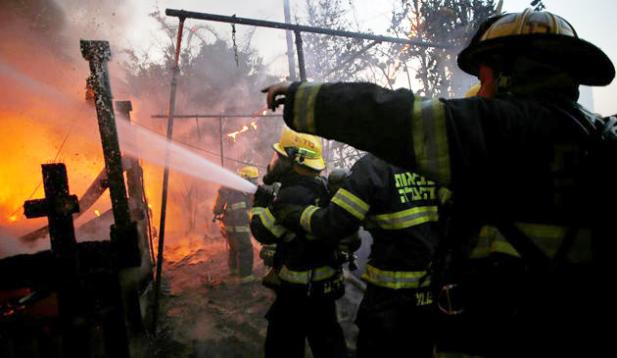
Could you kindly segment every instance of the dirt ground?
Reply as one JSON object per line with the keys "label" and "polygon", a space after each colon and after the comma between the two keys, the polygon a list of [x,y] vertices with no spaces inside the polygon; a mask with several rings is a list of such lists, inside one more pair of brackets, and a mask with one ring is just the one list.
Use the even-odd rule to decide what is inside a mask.
{"label": "dirt ground", "polygon": [[[227,266],[227,247],[223,238],[218,236],[211,239],[192,238],[201,241],[190,250],[185,247],[171,247],[166,250],[168,258],[164,267],[164,285],[161,308],[160,333],[152,344],[149,356],[158,357],[213,357],[217,358],[252,357],[262,357],[267,324],[264,317],[274,297],[274,293],[260,284],[265,271],[262,263],[258,256],[259,244],[254,242],[254,273],[259,279],[251,283],[241,284],[229,276]],[[339,300],[339,317],[351,349],[355,341],[356,328],[353,322],[361,294],[356,288],[349,286],[345,297]],[[306,357],[311,357],[308,347]]]}

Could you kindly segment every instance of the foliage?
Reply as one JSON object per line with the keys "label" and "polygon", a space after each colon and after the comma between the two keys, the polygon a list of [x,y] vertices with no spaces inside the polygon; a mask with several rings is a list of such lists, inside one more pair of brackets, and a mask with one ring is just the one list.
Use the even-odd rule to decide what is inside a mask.
{"label": "foliage", "polygon": [[424,96],[431,97],[441,96],[446,97],[463,94],[470,83],[468,79],[458,69],[456,63],[457,54],[467,43],[480,23],[487,18],[495,14],[497,10],[497,6],[493,0],[402,0],[402,7],[398,10],[393,11],[391,31],[398,35],[445,46],[445,48],[433,47],[424,48],[415,46],[407,47],[394,46],[389,50],[392,56],[398,55],[398,61],[416,63],[415,78],[421,82],[422,86],[416,93]]}
{"label": "foliage", "polygon": [[[363,75],[366,69],[375,63],[375,58],[366,51],[373,46],[368,41],[316,34],[303,33],[303,46],[306,62],[307,78],[323,81],[347,81],[365,79]],[[339,30],[349,31],[352,26],[348,19],[349,7],[345,7],[341,0],[306,0],[307,22],[310,26]]]}
{"label": "foliage", "polygon": [[[367,81],[384,85],[393,88],[404,81],[417,95],[431,97],[447,97],[463,94],[473,81],[470,77],[463,74],[456,65],[457,54],[469,40],[480,22],[495,14],[499,6],[492,0],[398,0],[392,14],[389,31],[398,37],[404,37],[424,42],[442,45],[442,47],[411,46],[387,43],[378,44],[367,41],[346,39],[339,37],[303,34],[307,73],[310,79],[325,81]],[[348,31],[352,30],[350,15],[353,15],[353,1],[331,0],[306,0],[308,25]],[[326,144],[329,166],[350,166],[362,153],[341,143],[331,141]]]}

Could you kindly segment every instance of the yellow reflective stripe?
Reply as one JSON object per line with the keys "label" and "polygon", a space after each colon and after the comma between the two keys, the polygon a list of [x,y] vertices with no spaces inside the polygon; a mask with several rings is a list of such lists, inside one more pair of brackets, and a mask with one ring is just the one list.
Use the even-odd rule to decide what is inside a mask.
{"label": "yellow reflective stripe", "polygon": [[247,207],[246,202],[239,202],[231,205],[231,210],[233,210],[242,209]]}
{"label": "yellow reflective stripe", "polygon": [[449,189],[444,187],[440,187],[437,191],[437,194],[439,202],[441,205],[448,203],[452,200],[452,193]]}
{"label": "yellow reflective stripe", "polygon": [[254,207],[249,210],[249,219],[251,219],[254,217],[252,216],[258,215],[264,211],[265,209],[262,207]]}
{"label": "yellow reflective stripe", "polygon": [[475,247],[474,247],[472,251],[469,256],[469,258],[474,259],[481,258],[485,258],[491,255],[490,247],[486,245],[480,245]]}
{"label": "yellow reflective stripe", "polygon": [[370,217],[371,221],[375,221],[380,228],[388,230],[398,230],[407,228],[425,223],[438,221],[438,210],[437,206],[420,206],[398,212],[378,215]]}
{"label": "yellow reflective stripe", "polygon": [[394,289],[415,288],[430,286],[430,278],[427,277],[427,271],[391,271],[381,270],[369,264],[366,271],[362,277],[365,281],[378,286]]}
{"label": "yellow reflective stripe", "polygon": [[276,224],[276,220],[268,208],[259,207],[255,207],[250,210],[250,215],[251,221],[254,215],[258,216],[263,226],[269,231],[277,238],[281,237],[285,234],[286,230],[285,228],[281,226]]}
{"label": "yellow reflective stripe", "polygon": [[492,243],[491,248],[491,252],[494,253],[500,253],[516,257],[520,257],[519,253],[518,253],[512,245],[506,241],[501,239],[498,239]]}
{"label": "yellow reflective stripe", "polygon": [[[249,219],[251,222],[253,218],[255,215],[259,216],[264,214],[265,208],[261,207],[254,207],[249,210]],[[263,220],[262,221],[263,223]]]}
{"label": "yellow reflective stripe", "polygon": [[250,233],[250,227],[245,225],[243,226],[234,226],[235,232],[242,233]]}
{"label": "yellow reflective stripe", "polygon": [[370,206],[365,202],[361,199],[343,188],[340,188],[336,193],[331,200],[331,202],[339,206],[361,221],[365,218],[366,214],[369,210]]}
{"label": "yellow reflective stripe", "polygon": [[478,235],[477,242],[470,255],[470,258],[484,258],[489,256],[494,253],[499,253],[517,257],[521,257],[518,253],[495,226],[485,225],[481,229]]}
{"label": "yellow reflective stripe", "polygon": [[311,220],[312,216],[319,208],[319,207],[311,205],[304,209],[301,215],[300,220],[300,224],[303,229],[308,233],[312,232],[311,227]]}
{"label": "yellow reflective stripe", "polygon": [[445,105],[437,99],[424,100],[417,98],[414,102],[412,111],[411,126],[415,158],[419,171],[424,175],[439,182],[446,185],[450,183],[450,169],[449,146],[447,138],[447,134],[445,112]]}
{"label": "yellow reflective stripe", "polygon": [[311,270],[301,271],[294,271],[287,268],[284,264],[279,272],[279,277],[283,280],[291,283],[298,284],[308,284],[309,281],[316,282],[325,280],[330,278],[334,276],[338,271],[330,266],[322,266]]}
{"label": "yellow reflective stripe", "polygon": [[517,223],[514,225],[535,243],[550,257],[555,255],[568,228],[562,226],[542,224],[526,223]]}
{"label": "yellow reflective stripe", "polygon": [[316,130],[314,114],[316,97],[322,84],[317,82],[303,82],[297,87],[294,99],[294,116],[293,120],[294,126],[297,131],[316,134]]}

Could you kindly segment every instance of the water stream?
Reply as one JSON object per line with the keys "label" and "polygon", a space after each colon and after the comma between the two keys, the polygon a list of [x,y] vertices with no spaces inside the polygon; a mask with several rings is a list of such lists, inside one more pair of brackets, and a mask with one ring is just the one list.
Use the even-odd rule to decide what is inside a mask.
{"label": "water stream", "polygon": [[[167,162],[170,169],[207,181],[215,183],[247,193],[254,193],[258,187],[234,173],[214,163],[193,151],[172,141],[168,141],[165,137],[141,126],[127,121],[116,116],[116,122],[122,153],[162,166]],[[0,78],[7,77],[10,81],[17,82],[37,95],[56,104],[60,104],[74,109],[80,113],[95,113],[95,108],[73,98],[54,87],[27,76],[18,70],[0,61]],[[92,140],[99,140],[98,136],[90,131],[80,131],[81,135],[92,136]]]}

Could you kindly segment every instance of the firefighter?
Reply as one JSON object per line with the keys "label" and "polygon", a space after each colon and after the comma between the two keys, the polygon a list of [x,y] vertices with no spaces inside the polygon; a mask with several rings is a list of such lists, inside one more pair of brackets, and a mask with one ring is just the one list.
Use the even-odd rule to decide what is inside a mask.
{"label": "firefighter", "polygon": [[[394,357],[405,351],[406,356],[421,357],[431,357],[433,353],[432,300],[430,290],[429,266],[439,239],[437,187],[435,183],[417,174],[391,165],[371,154],[367,154],[353,165],[350,174],[332,199],[328,207],[307,206],[294,211],[300,215],[286,215],[283,224],[292,227],[300,227],[309,233],[307,238],[315,240],[337,240],[358,231],[361,224],[373,236],[373,242],[366,270],[362,277],[367,283],[367,289],[357,315],[359,334],[357,344],[357,357]],[[282,205],[283,210],[290,210],[292,206]]]}
{"label": "firefighter", "polygon": [[[450,272],[435,280],[436,321],[439,328],[436,345],[438,356],[457,357],[453,352],[467,352],[471,347],[482,345],[485,352],[492,343],[473,330],[465,329],[470,320],[479,324],[483,321],[489,328],[491,321],[502,320],[512,314],[511,309],[518,298],[515,292],[524,288],[520,281],[524,278],[524,265],[518,252],[505,238],[496,226],[483,225],[477,235],[470,240],[464,251],[459,251],[456,257],[451,251],[440,254],[449,261],[456,260],[456,264],[450,263]],[[450,213],[455,195],[445,188],[440,188],[440,208],[441,221],[447,231],[451,231],[451,242],[459,239],[456,227],[450,227]],[[464,96],[467,98],[477,96],[481,86],[477,83],[470,87]],[[454,248],[442,244],[442,250],[445,246],[449,251]]]}
{"label": "firefighter", "polygon": [[[240,283],[252,282],[255,278],[252,273],[253,267],[253,249],[251,241],[249,222],[249,215],[251,195],[224,187],[220,187],[218,194],[213,210],[213,221],[217,220],[221,220],[223,224],[222,232],[227,241],[229,249],[228,265],[231,277],[239,277]],[[237,172],[240,176],[256,184],[259,176],[259,172],[257,168],[253,166],[246,166],[239,169]]]}
{"label": "firefighter", "polygon": [[269,107],[273,108],[285,97],[284,119],[291,128],[344,142],[377,155],[393,163],[417,172],[452,189],[455,196],[452,218],[460,241],[476,236],[483,225],[495,226],[522,256],[526,266],[525,289],[512,291],[514,305],[508,318],[468,328],[494,345],[485,354],[495,356],[564,355],[593,356],[607,346],[601,328],[612,322],[606,314],[606,283],[611,282],[608,256],[613,252],[614,220],[602,206],[615,204],[614,190],[605,190],[616,177],[610,143],[616,136],[615,120],[603,120],[577,104],[579,85],[601,86],[610,84],[616,74],[612,62],[598,47],[579,38],[573,27],[564,19],[549,12],[528,10],[519,13],[503,14],[489,19],[481,25],[469,44],[457,57],[460,68],[479,78],[481,83],[479,97],[460,99],[423,99],[404,89],[392,91],[367,83],[345,83],[323,84],[307,82],[275,85],[266,89]]}
{"label": "firefighter", "polygon": [[[265,245],[276,244],[273,262],[280,283],[275,290],[276,298],[267,314],[268,326],[265,344],[265,357],[304,357],[305,339],[308,341],[314,357],[346,357],[345,341],[342,330],[337,320],[335,301],[345,293],[341,266],[337,259],[337,247],[328,242],[320,241],[309,241],[305,239],[306,234],[300,230],[290,230],[279,225],[274,219],[270,209],[267,205],[272,199],[258,189],[251,215],[251,229],[256,240]],[[273,145],[274,156],[263,179],[265,184],[282,183],[274,202],[296,205],[320,205],[327,204],[329,197],[325,181],[319,174],[325,167],[320,139],[314,136],[303,134],[284,128],[279,141]]]}

